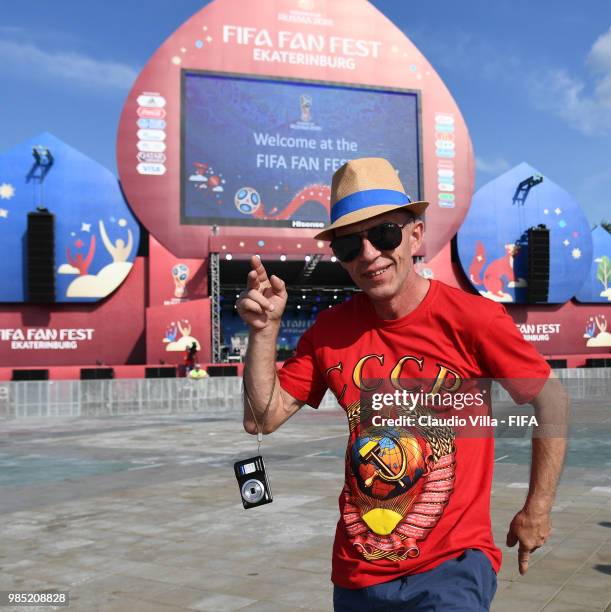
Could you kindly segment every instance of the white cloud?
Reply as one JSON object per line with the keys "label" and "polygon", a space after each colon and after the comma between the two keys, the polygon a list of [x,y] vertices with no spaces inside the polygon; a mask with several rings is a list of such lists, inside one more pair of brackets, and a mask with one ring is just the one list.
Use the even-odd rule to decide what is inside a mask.
{"label": "white cloud", "polygon": [[601,73],[607,73],[611,72],[611,26],[608,31],[599,37],[593,45],[587,59],[588,63],[594,72]]}
{"label": "white cloud", "polygon": [[17,26],[0,25],[0,34],[5,35],[3,34],[14,35],[19,35],[25,33],[25,28]]}
{"label": "white cloud", "polygon": [[69,286],[66,293],[67,297],[105,297],[114,291],[123,281],[129,273],[132,267],[132,263],[128,262],[114,262],[103,267],[96,275],[88,275],[78,276]]}
{"label": "white cloud", "polygon": [[611,193],[611,169],[603,169],[584,178],[578,186],[575,192],[575,197],[580,204],[589,203],[586,210],[589,222],[592,224],[600,224],[601,220],[609,218],[609,205],[610,199],[607,194]]}
{"label": "white cloud", "polygon": [[9,70],[23,74],[27,78],[47,78],[76,82],[89,87],[101,88],[126,89],[131,86],[137,75],[137,71],[130,66],[118,62],[101,60],[80,53],[64,51],[48,51],[29,42],[19,42],[0,38],[0,56],[3,60],[3,68],[5,72]]}
{"label": "white cloud", "polygon": [[508,161],[503,158],[487,159],[480,157],[476,157],[476,169],[480,172],[487,174],[496,175],[500,174],[510,169],[510,165]]}
{"label": "white cloud", "polygon": [[62,263],[64,264],[60,265],[57,271],[60,274],[65,274],[76,275],[80,274],[80,273],[79,269],[67,263]]}
{"label": "white cloud", "polygon": [[512,87],[514,92],[539,111],[550,112],[559,117],[570,126],[586,135],[611,135],[611,27],[594,41],[586,57],[582,59],[584,69],[581,74],[572,73],[563,67],[542,59],[538,63],[507,48],[501,49],[485,40],[475,38],[465,32],[457,31],[452,33],[451,44],[431,32],[432,42],[423,43],[422,48],[435,59],[434,63],[449,69],[453,73],[469,68],[469,76],[495,83],[501,82]]}
{"label": "white cloud", "polygon": [[534,76],[531,80],[531,100],[538,109],[551,111],[563,119],[570,125],[585,134],[590,135],[611,134],[611,72],[603,77],[597,80],[592,91],[588,91],[585,81],[570,75],[563,69],[556,69],[545,75]]}
{"label": "white cloud", "polygon": [[532,74],[529,79],[533,103],[541,110],[550,110],[563,119],[570,125],[587,135],[611,134],[611,28],[594,42],[585,61],[592,74],[589,85],[586,79],[570,75],[566,70],[560,68],[548,71],[547,74]]}

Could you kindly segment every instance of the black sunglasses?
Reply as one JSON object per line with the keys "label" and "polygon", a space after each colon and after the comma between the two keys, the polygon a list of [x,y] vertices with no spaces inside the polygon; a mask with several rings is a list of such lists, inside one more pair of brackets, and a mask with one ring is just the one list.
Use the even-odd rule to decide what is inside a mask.
{"label": "black sunglasses", "polygon": [[401,230],[412,221],[409,221],[401,225],[393,222],[385,222],[372,227],[365,231],[346,235],[334,238],[330,244],[332,250],[339,261],[346,263],[351,261],[358,257],[361,251],[362,246],[363,234],[377,250],[393,250],[401,244],[403,235]]}

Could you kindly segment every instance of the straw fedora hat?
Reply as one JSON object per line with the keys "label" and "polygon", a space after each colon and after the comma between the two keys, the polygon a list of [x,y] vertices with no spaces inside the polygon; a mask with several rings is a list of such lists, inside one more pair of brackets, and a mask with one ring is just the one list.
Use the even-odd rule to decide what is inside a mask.
{"label": "straw fedora hat", "polygon": [[388,160],[381,158],[362,158],[349,161],[336,171],[332,178],[331,195],[330,224],[313,238],[323,240],[333,240],[333,230],[341,227],[368,219],[393,210],[404,208],[412,212],[417,216],[421,215],[428,206],[428,202],[424,201],[413,202],[407,194],[395,170]]}

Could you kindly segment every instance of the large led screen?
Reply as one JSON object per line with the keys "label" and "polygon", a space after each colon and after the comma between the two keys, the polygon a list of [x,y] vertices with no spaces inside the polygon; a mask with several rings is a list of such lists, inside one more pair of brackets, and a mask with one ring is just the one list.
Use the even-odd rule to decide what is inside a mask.
{"label": "large led screen", "polygon": [[408,193],[413,199],[419,199],[421,191],[421,161],[418,93],[413,91],[349,86],[327,83],[257,78],[235,75],[185,70],[182,74],[181,224],[271,226],[310,228],[324,227],[329,217],[329,187],[332,173],[347,160],[359,157],[386,157],[395,166]]}

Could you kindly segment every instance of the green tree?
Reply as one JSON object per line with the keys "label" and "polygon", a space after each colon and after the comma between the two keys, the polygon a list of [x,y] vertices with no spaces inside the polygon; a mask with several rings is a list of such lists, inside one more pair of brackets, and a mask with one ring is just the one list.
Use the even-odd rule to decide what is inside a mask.
{"label": "green tree", "polygon": [[597,279],[602,283],[604,287],[604,291],[608,291],[608,284],[611,277],[611,260],[607,255],[602,256],[597,269]]}

